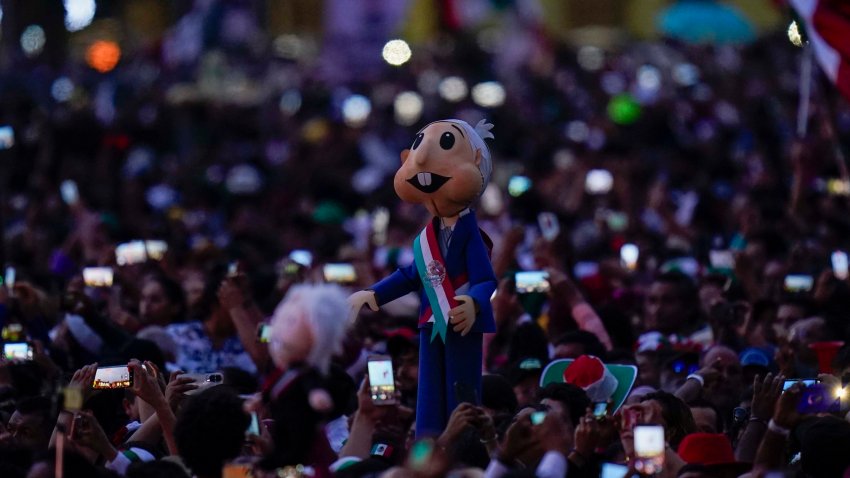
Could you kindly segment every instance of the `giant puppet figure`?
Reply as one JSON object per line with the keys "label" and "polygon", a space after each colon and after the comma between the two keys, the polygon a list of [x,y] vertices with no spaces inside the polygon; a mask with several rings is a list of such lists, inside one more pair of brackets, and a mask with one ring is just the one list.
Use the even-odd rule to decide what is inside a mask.
{"label": "giant puppet figure", "polygon": [[401,152],[401,165],[394,178],[394,190],[403,201],[423,204],[434,217],[414,241],[414,264],[396,271],[370,288],[350,295],[349,302],[355,314],[365,304],[375,311],[382,305],[413,291],[418,291],[421,301],[419,320],[420,336],[419,377],[416,420],[417,437],[440,434],[458,403],[457,390],[469,390],[467,397],[475,389],[481,395],[482,333],[496,331],[490,299],[497,286],[488,251],[470,206],[483,192],[489,181],[492,170],[491,155],[483,139],[493,137],[489,130],[493,126],[482,120],[474,128],[465,121],[450,119],[430,123],[417,134],[411,148]]}

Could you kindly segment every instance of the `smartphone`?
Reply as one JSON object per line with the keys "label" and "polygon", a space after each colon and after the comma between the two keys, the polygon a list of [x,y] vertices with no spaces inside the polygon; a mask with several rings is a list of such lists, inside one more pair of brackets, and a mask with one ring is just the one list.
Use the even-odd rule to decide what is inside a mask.
{"label": "smartphone", "polygon": [[830,390],[821,383],[816,383],[803,389],[797,408],[798,413],[803,414],[831,413],[840,411],[840,397],[834,390]]}
{"label": "smartphone", "polygon": [[14,139],[14,131],[12,126],[0,126],[0,150],[4,150],[9,149],[13,147],[15,142]]}
{"label": "smartphone", "polygon": [[69,385],[63,389],[63,409],[73,412],[81,410],[83,403],[83,397],[81,388],[78,386],[73,386]]}
{"label": "smartphone", "polygon": [[429,440],[420,440],[412,445],[409,458],[410,466],[413,470],[421,470],[430,463],[433,452],[434,444]]}
{"label": "smartphone", "polygon": [[600,478],[626,478],[628,471],[628,467],[624,465],[605,462],[607,463],[602,463],[601,469]]}
{"label": "smartphone", "polygon": [[368,370],[370,387],[370,392],[373,403],[377,405],[387,405],[396,403],[394,376],[391,358],[389,356],[382,355],[369,357],[367,366]]}
{"label": "smartphone", "polygon": [[129,242],[120,244],[116,246],[115,255],[116,253],[116,263],[120,266],[140,264],[146,262],[148,258],[145,241],[135,240]]}
{"label": "smartphone", "polygon": [[26,342],[6,342],[3,347],[5,359],[13,361],[25,361],[33,359],[33,350],[32,345]]}
{"label": "smartphone", "polygon": [[836,278],[842,280],[846,280],[848,277],[848,257],[846,252],[840,251],[834,251],[831,256],[831,261],[833,272]]}
{"label": "smartphone", "polygon": [[387,238],[387,232],[389,223],[390,215],[389,211],[385,208],[377,208],[372,215],[372,241],[375,246],[382,246],[386,244]]}
{"label": "smartphone", "polygon": [[608,405],[609,405],[607,401],[600,402],[596,402],[594,405],[593,412],[594,418],[601,419],[607,416],[608,410]]}
{"label": "smartphone", "polygon": [[827,180],[826,185],[827,192],[831,195],[840,196],[846,196],[850,195],[850,182],[839,178],[832,178]]}
{"label": "smartphone", "polygon": [[113,270],[109,267],[87,267],[83,269],[83,277],[85,285],[89,287],[111,287],[113,283]]}
{"label": "smartphone", "polygon": [[271,331],[270,324],[260,324],[257,329],[257,341],[261,343],[269,343],[271,335]]}
{"label": "smartphone", "polygon": [[196,373],[192,374],[184,374],[179,376],[192,378],[194,384],[198,386],[198,388],[186,392],[186,395],[190,395],[198,393],[208,388],[223,384],[223,374],[219,373]]}
{"label": "smartphone", "polygon": [[469,403],[474,405],[478,405],[478,395],[476,390],[469,383],[456,381],[454,384],[455,399],[458,404],[463,403]]}
{"label": "smartphone", "polygon": [[63,200],[67,205],[71,206],[76,205],[79,201],[79,194],[78,187],[75,181],[71,180],[64,180],[60,185],[60,194]]}
{"label": "smartphone", "polygon": [[608,171],[604,169],[593,169],[587,172],[585,183],[585,190],[588,194],[597,195],[606,194],[611,191],[613,184],[613,175]]}
{"label": "smartphone", "polygon": [[549,277],[547,272],[543,271],[522,271],[515,274],[515,286],[517,294],[538,293],[547,293],[550,289]]}
{"label": "smartphone", "polygon": [[14,288],[16,280],[16,269],[10,266],[6,268],[4,276],[4,282],[8,290],[10,290]]}
{"label": "smartphone", "polygon": [[22,338],[24,337],[23,325],[18,323],[8,324],[2,328],[2,340],[5,342],[23,342]]}
{"label": "smartphone", "polygon": [[259,420],[256,412],[250,412],[250,422],[248,427],[246,430],[246,435],[260,436]]}
{"label": "smartphone", "polygon": [[531,187],[532,183],[531,179],[525,176],[515,175],[510,178],[508,184],[508,193],[513,197],[518,197],[522,195],[528,191]]}
{"label": "smartphone", "polygon": [[796,383],[801,382],[804,387],[809,387],[818,383],[819,383],[819,379],[786,379],[783,383],[782,392],[787,390]]}
{"label": "smartphone", "polygon": [[711,250],[709,253],[709,261],[712,268],[717,269],[733,270],[735,266],[735,261],[734,256],[731,250]]}
{"label": "smartphone", "polygon": [[92,387],[94,389],[107,389],[128,388],[133,386],[133,372],[127,365],[118,365],[120,366],[99,367],[96,372]]}
{"label": "smartphone", "polygon": [[631,271],[637,270],[639,256],[640,252],[638,246],[630,243],[625,243],[620,250],[620,257],[622,266]]}
{"label": "smartphone", "polygon": [[159,261],[163,259],[168,250],[168,246],[166,241],[160,240],[145,240],[144,244],[147,256],[150,260]]}
{"label": "smartphone", "polygon": [[326,282],[330,282],[344,284],[351,284],[357,280],[356,272],[353,265],[349,263],[330,263],[323,266],[323,275]]}
{"label": "smartphone", "polygon": [[304,267],[311,267],[313,259],[313,255],[310,251],[301,249],[297,249],[292,251],[288,256],[291,261]]}
{"label": "smartphone", "polygon": [[545,419],[546,415],[547,412],[543,411],[536,411],[536,412],[531,413],[530,418],[532,425],[538,425],[542,424]]}
{"label": "smartphone", "polygon": [[545,240],[550,242],[556,239],[560,233],[560,227],[558,219],[554,213],[548,212],[543,212],[538,215],[538,224],[542,235]]}
{"label": "smartphone", "polygon": [[786,275],[784,282],[784,287],[787,292],[796,293],[812,291],[811,290],[814,284],[814,278],[810,275]]}
{"label": "smartphone", "polygon": [[664,428],[660,425],[637,425],[634,429],[635,470],[639,473],[646,475],[653,475],[659,472],[663,469],[664,461],[665,443]]}

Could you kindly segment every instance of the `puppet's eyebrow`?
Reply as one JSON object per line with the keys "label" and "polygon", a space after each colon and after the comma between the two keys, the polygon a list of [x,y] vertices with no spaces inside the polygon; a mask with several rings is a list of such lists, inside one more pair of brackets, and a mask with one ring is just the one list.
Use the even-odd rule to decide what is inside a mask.
{"label": "puppet's eyebrow", "polygon": [[454,124],[450,124],[451,126],[459,131],[463,138],[464,137],[465,139],[465,136],[462,130]]}

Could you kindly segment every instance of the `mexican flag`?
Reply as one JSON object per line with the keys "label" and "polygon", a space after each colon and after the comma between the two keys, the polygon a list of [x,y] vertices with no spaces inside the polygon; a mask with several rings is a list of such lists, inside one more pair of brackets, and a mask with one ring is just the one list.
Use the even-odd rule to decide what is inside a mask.
{"label": "mexican flag", "polygon": [[805,24],[805,30],[813,48],[817,61],[826,75],[846,98],[850,101],[850,3],[846,0],[790,0],[790,3]]}

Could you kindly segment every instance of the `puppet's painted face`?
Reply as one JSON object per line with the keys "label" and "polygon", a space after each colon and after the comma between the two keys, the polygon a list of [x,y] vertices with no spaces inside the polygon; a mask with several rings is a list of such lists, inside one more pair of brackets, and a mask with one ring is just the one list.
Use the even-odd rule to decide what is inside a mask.
{"label": "puppet's painted face", "polygon": [[456,215],[471,204],[482,190],[483,178],[478,166],[481,160],[481,152],[474,150],[466,132],[462,127],[451,122],[439,121],[427,126],[417,134],[412,146],[401,153],[401,166],[394,177],[394,188],[399,197],[406,202],[423,204],[434,215],[440,217],[450,217]]}

